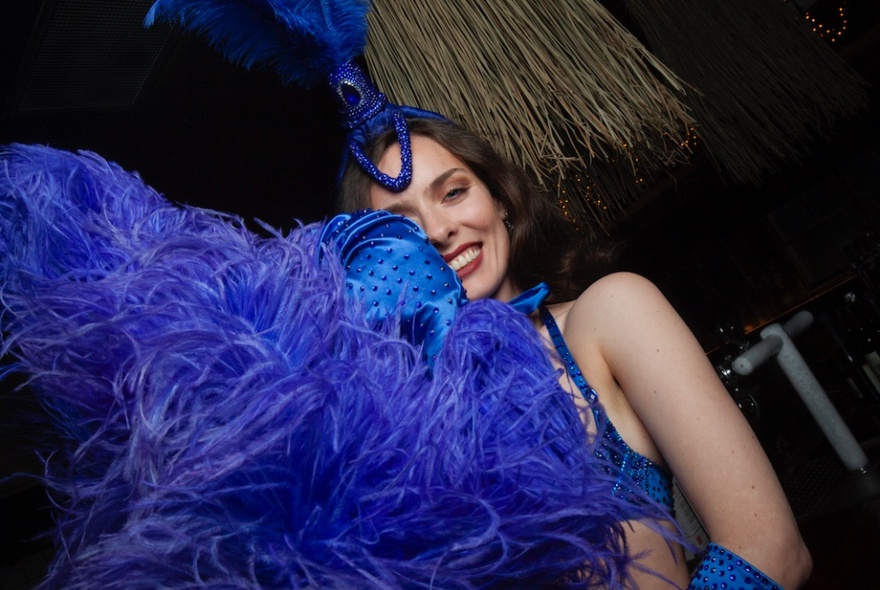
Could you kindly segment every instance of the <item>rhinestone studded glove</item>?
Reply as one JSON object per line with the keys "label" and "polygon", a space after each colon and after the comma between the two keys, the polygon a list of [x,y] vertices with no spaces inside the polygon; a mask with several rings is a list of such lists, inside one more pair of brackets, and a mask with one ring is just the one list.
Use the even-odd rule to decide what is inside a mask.
{"label": "rhinestone studded glove", "polygon": [[780,586],[743,558],[723,547],[714,543],[710,543],[702,560],[696,569],[687,590],[781,590]]}
{"label": "rhinestone studded glove", "polygon": [[418,226],[407,218],[384,211],[363,210],[352,214],[340,214],[330,220],[321,235],[322,242],[336,249],[344,268],[346,289],[365,303],[368,309],[368,318],[372,321],[380,321],[399,314],[401,335],[417,346],[421,346],[428,365],[432,367],[447,332],[458,311],[467,301],[464,290],[456,273],[451,269]]}

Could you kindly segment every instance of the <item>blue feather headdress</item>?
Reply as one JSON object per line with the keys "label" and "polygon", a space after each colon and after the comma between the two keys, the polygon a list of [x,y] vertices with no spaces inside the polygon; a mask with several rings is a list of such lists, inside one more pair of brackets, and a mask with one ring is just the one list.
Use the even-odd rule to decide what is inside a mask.
{"label": "blue feather headdress", "polygon": [[[373,83],[359,57],[365,49],[368,32],[367,17],[371,3],[365,0],[158,0],[147,13],[146,22],[149,26],[158,19],[178,21],[181,26],[206,36],[210,43],[229,59],[248,68],[260,64],[275,69],[284,83],[310,87],[317,83],[328,83],[332,88],[349,134],[348,150],[365,171],[378,183],[393,191],[402,191],[408,186],[412,175],[412,158],[406,117],[444,118],[439,114],[411,107],[391,104]],[[397,178],[381,172],[362,150],[365,143],[380,133],[394,128],[401,148],[402,166]]]}
{"label": "blue feather headdress", "polygon": [[317,82],[323,82],[330,73],[362,53],[366,44],[368,32],[366,17],[371,3],[366,0],[340,0],[329,2],[317,0],[158,0],[147,14],[146,21],[149,26],[159,19],[167,20],[176,19],[183,28],[203,34],[213,46],[232,61],[248,68],[260,64],[269,66],[276,70],[284,83],[308,87]]}

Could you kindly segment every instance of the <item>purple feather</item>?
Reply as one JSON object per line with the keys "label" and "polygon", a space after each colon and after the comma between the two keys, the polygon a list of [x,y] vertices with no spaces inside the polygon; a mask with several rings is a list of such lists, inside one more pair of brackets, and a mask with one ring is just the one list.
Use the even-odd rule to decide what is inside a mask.
{"label": "purple feather", "polygon": [[48,460],[46,481],[58,503],[58,552],[43,588],[97,589],[212,588],[389,588],[602,587],[621,585],[631,564],[622,540],[623,520],[664,517],[649,503],[635,505],[615,498],[604,465],[595,459],[571,397],[560,388],[541,341],[525,317],[494,300],[469,303],[455,321],[429,378],[419,350],[397,336],[397,325],[370,326],[359,304],[344,297],[342,270],[333,255],[317,265],[319,224],[262,239],[248,232],[237,218],[211,211],[172,206],[134,176],[90,153],[72,154],[41,147],[13,146],[0,153],[0,293],[3,347],[50,413],[68,445]]}
{"label": "purple feather", "polygon": [[367,0],[222,0],[157,0],[144,20],[148,26],[159,20],[177,20],[182,27],[204,35],[213,46],[233,62],[249,68],[258,64],[275,69],[285,84],[294,83],[307,87],[316,82],[324,82],[328,75],[344,63],[363,53],[367,38],[367,16],[371,3]]}

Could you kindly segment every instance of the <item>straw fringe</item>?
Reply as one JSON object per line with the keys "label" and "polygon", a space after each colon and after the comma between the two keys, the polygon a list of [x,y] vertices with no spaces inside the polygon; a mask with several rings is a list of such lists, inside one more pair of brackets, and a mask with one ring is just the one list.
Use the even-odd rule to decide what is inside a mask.
{"label": "straw fringe", "polygon": [[[496,0],[489,2],[454,0],[435,3],[417,3],[406,0],[378,0],[370,14],[370,35],[366,54],[373,77],[393,101],[438,111],[491,140],[500,152],[524,168],[547,189],[567,199],[573,216],[602,218],[585,197],[571,198],[565,194],[583,189],[570,178],[585,171],[594,159],[619,161],[635,175],[651,173],[688,156],[681,142],[692,122],[681,100],[686,86],[595,0]],[[635,183],[604,183],[613,188],[604,193],[605,206],[618,211],[638,197]]]}
{"label": "straw fringe", "polygon": [[866,82],[820,38],[807,27],[799,13],[782,1],[748,0],[624,0],[627,10],[643,31],[650,49],[680,76],[700,91],[688,93],[685,99],[698,122],[697,133],[715,166],[740,181],[759,182],[762,173],[774,171],[781,160],[796,160],[802,155],[804,141],[826,132],[835,119],[854,113],[867,103]]}
{"label": "straw fringe", "polygon": [[803,23],[800,15],[783,1],[756,0],[622,0],[647,41],[650,52],[596,0],[493,0],[486,2],[413,3],[408,0],[377,0],[371,13],[367,58],[375,79],[395,102],[416,105],[442,113],[490,139],[501,153],[523,167],[558,200],[565,213],[593,236],[606,232],[617,215],[639,198],[647,183],[691,154],[686,138],[694,133],[716,168],[739,181],[759,183],[761,174],[774,171],[781,160],[796,160],[802,155],[804,142],[827,131],[836,119],[855,113],[867,103],[866,82]]}

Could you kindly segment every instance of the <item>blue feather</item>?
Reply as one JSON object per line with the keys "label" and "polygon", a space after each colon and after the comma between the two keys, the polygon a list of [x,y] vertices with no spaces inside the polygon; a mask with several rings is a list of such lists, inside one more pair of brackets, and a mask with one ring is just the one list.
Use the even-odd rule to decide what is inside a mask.
{"label": "blue feather", "polygon": [[293,83],[306,87],[323,80],[339,66],[363,53],[368,35],[367,17],[371,4],[368,0],[214,0],[157,0],[147,14],[145,21],[148,26],[159,20],[177,20],[184,28],[204,35],[212,45],[233,62],[249,68],[255,65],[262,65],[275,69],[284,83]]}
{"label": "blue feather", "polygon": [[2,349],[47,408],[65,442],[47,461],[46,483],[58,499],[57,554],[43,588],[145,590],[157,588],[361,588],[620,587],[631,566],[623,538],[624,520],[665,518],[650,502],[629,504],[611,492],[617,480],[596,457],[571,397],[560,387],[541,340],[525,316],[494,300],[477,301],[463,307],[438,355],[432,380],[418,349],[399,337],[399,324],[371,325],[361,304],[346,297],[343,267],[333,255],[317,265],[321,226],[308,226],[264,239],[251,234],[237,218],[210,211],[173,206],[133,175],[91,153],[72,154],[38,146],[14,146],[0,151],[0,309]]}

